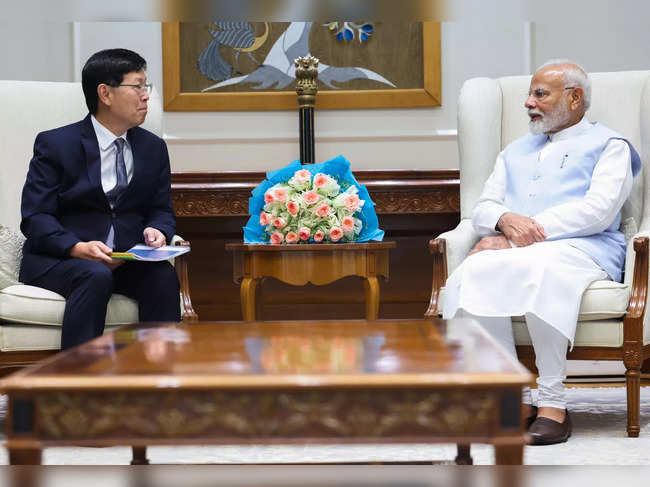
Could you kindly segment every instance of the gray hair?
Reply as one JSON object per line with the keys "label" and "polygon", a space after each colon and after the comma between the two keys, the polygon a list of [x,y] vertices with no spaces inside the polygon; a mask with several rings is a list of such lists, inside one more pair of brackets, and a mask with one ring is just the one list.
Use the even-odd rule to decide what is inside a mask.
{"label": "gray hair", "polygon": [[586,71],[578,64],[567,59],[551,59],[540,66],[537,71],[550,66],[569,65],[569,66],[562,69],[565,81],[565,87],[573,86],[582,88],[583,93],[583,100],[585,111],[589,109],[591,101],[591,80]]}

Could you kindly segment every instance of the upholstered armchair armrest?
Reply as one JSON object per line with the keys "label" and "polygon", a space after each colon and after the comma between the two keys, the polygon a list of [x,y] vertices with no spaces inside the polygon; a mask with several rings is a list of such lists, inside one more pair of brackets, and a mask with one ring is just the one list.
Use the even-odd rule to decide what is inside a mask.
{"label": "upholstered armchair armrest", "polygon": [[21,233],[1,224],[0,222],[0,290],[19,283],[19,274],[22,257],[22,250],[25,239]]}
{"label": "upholstered armchair armrest", "polygon": [[438,316],[440,310],[438,308],[438,300],[440,289],[444,286],[448,276],[464,259],[472,248],[480,239],[479,235],[475,232],[470,219],[463,219],[455,229],[444,233],[429,242],[429,249],[433,257],[433,276],[432,291],[429,306],[425,313],[425,318],[430,318]]}
{"label": "upholstered armchair armrest", "polygon": [[[198,314],[194,311],[190,295],[189,274],[187,261],[188,253],[176,258],[173,263],[177,272],[180,285],[180,289],[182,309],[182,321],[198,321]],[[175,235],[172,240],[171,245],[190,246],[190,242],[183,240],[180,236]]]}

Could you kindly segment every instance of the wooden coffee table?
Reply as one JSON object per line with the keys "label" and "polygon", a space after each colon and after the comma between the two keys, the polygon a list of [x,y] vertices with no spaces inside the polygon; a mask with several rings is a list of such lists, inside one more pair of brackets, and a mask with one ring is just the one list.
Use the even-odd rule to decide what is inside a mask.
{"label": "wooden coffee table", "polygon": [[521,464],[524,440],[520,402],[522,387],[530,382],[531,375],[492,341],[481,328],[470,322],[409,320],[405,321],[357,321],[148,324],[127,326],[18,372],[0,382],[0,389],[9,395],[6,444],[12,464],[40,464],[42,448],[58,446],[133,446],[134,463],[146,463],[146,445],[340,443],[458,443],[457,463],[471,463],[470,443],[494,444],[497,464]]}

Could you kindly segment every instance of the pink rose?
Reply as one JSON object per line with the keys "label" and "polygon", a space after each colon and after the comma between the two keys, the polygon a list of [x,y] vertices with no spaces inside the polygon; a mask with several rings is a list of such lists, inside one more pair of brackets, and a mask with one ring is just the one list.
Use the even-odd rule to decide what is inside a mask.
{"label": "pink rose", "polygon": [[298,214],[299,210],[299,206],[295,202],[290,200],[286,203],[286,207],[291,216],[295,217]]}
{"label": "pink rose", "polygon": [[311,230],[309,228],[305,227],[301,227],[298,233],[300,240],[304,240],[304,241],[308,240],[311,234]]}
{"label": "pink rose", "polygon": [[273,219],[273,226],[279,229],[281,229],[285,227],[286,225],[286,221],[281,217],[277,217]]}
{"label": "pink rose", "polygon": [[265,193],[264,198],[265,203],[268,204],[272,203],[274,201],[274,197],[272,193],[270,191]]}
{"label": "pink rose", "polygon": [[341,225],[344,232],[350,232],[354,229],[355,223],[355,221],[353,217],[349,216],[345,216],[342,220]]}
{"label": "pink rose", "polygon": [[357,211],[359,208],[360,204],[360,200],[357,194],[353,194],[348,196],[347,196],[344,201],[345,206],[348,211],[353,212]]}
{"label": "pink rose", "polygon": [[263,211],[260,215],[260,225],[262,226],[266,226],[270,224],[272,220],[272,215]]}
{"label": "pink rose", "polygon": [[316,203],[320,200],[320,195],[315,191],[311,190],[304,193],[304,200],[307,205],[312,205]]}
{"label": "pink rose", "polygon": [[279,232],[274,232],[270,237],[270,242],[273,244],[280,244],[283,242],[284,238],[283,234]]}
{"label": "pink rose", "polygon": [[288,192],[286,188],[279,188],[274,190],[273,196],[276,201],[280,202],[284,202],[287,200],[288,196]]}
{"label": "pink rose", "polygon": [[314,180],[314,186],[317,188],[321,188],[327,185],[328,183],[328,178],[325,174],[319,173],[315,175]]}
{"label": "pink rose", "polygon": [[298,241],[298,235],[294,232],[289,232],[286,236],[286,242],[291,244],[293,243],[297,243]]}
{"label": "pink rose", "polygon": [[302,170],[296,171],[294,175],[295,180],[301,183],[303,183],[307,182],[311,180],[311,175],[310,171],[304,169]]}
{"label": "pink rose", "polygon": [[330,231],[330,238],[332,242],[336,242],[340,240],[343,236],[343,231],[341,228],[337,227],[333,227]]}
{"label": "pink rose", "polygon": [[320,231],[317,231],[314,235],[313,237],[315,242],[319,243],[322,242],[325,236],[324,232]]}
{"label": "pink rose", "polygon": [[320,217],[323,218],[327,217],[331,215],[332,211],[329,205],[325,204],[322,204],[316,209],[315,214]]}

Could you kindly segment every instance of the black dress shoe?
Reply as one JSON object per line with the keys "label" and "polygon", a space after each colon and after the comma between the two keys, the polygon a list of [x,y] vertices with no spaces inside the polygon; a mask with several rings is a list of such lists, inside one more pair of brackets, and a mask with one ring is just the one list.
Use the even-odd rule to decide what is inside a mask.
{"label": "black dress shoe", "polygon": [[537,418],[538,408],[535,406],[531,406],[531,415],[525,419],[525,428],[527,431],[536,419]]}
{"label": "black dress shoe", "polygon": [[567,409],[564,421],[561,423],[545,417],[537,417],[528,430],[529,444],[534,445],[547,445],[566,442],[571,435],[572,428],[569,414]]}

